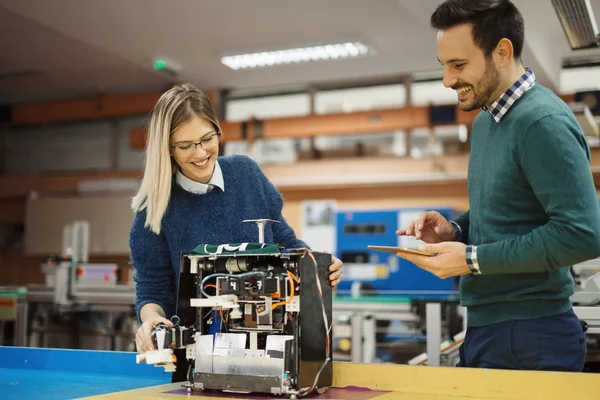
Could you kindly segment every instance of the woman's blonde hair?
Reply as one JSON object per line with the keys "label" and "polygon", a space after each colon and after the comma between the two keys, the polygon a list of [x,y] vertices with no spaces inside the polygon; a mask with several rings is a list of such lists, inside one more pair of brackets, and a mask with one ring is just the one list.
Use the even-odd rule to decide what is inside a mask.
{"label": "woman's blonde hair", "polygon": [[144,165],[144,174],[139,191],[132,201],[132,210],[137,213],[145,208],[146,212],[145,227],[149,227],[154,233],[159,234],[161,230],[161,222],[169,202],[173,175],[177,168],[177,164],[171,156],[169,144],[170,136],[176,129],[196,116],[203,118],[214,125],[216,132],[222,132],[214,109],[207,95],[193,85],[187,83],[175,86],[161,96],[154,107],[147,132],[147,140]]}

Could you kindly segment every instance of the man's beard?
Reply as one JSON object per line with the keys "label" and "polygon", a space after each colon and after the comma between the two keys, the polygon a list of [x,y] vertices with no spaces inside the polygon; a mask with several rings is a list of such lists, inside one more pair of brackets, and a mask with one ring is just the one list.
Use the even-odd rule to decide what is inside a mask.
{"label": "man's beard", "polygon": [[464,111],[470,111],[478,109],[490,103],[490,98],[494,92],[498,87],[500,83],[500,73],[496,68],[490,56],[490,59],[486,60],[486,68],[484,72],[484,76],[478,81],[476,85],[472,86],[473,88],[474,100],[470,103],[459,103],[459,107]]}

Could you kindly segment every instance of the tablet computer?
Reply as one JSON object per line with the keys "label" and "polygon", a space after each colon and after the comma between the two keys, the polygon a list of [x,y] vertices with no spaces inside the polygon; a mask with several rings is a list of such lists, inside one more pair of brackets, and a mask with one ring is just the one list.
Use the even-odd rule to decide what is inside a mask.
{"label": "tablet computer", "polygon": [[386,252],[395,254],[400,252],[404,252],[418,255],[429,256],[436,256],[438,253],[433,253],[423,252],[416,249],[406,248],[391,246],[368,245],[367,247],[374,250]]}

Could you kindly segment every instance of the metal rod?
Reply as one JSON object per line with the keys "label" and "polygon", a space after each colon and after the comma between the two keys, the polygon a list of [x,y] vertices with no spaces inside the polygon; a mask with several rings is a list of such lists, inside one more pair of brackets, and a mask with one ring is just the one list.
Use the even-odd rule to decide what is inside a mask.
{"label": "metal rod", "polygon": [[428,366],[440,366],[440,357],[441,335],[441,303],[426,303],[426,322],[427,344]]}

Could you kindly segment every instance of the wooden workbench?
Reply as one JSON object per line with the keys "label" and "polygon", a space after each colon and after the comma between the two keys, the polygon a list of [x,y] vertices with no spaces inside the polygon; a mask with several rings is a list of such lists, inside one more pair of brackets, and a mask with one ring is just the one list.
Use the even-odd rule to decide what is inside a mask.
{"label": "wooden workbench", "polygon": [[[345,400],[434,400],[453,399],[488,400],[600,400],[600,375],[595,374],[548,372],[514,371],[417,366],[334,363],[334,387],[321,396],[310,396],[309,398],[328,400],[336,399]],[[193,392],[190,396],[178,383],[157,386],[91,397],[88,399],[101,400],[138,399],[146,400],[165,399],[176,400],[180,398],[189,397],[201,399],[249,399],[256,400],[277,399],[281,397],[266,395],[237,395],[214,392],[210,393]]]}

